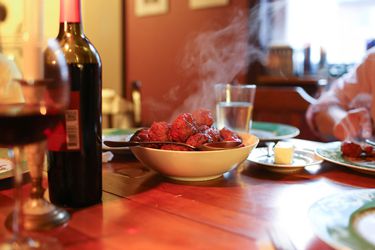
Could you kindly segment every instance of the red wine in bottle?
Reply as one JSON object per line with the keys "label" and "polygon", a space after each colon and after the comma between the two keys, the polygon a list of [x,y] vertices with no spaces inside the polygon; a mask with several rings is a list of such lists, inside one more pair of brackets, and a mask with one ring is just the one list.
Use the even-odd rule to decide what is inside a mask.
{"label": "red wine in bottle", "polygon": [[[101,119],[101,112],[102,68],[100,56],[95,48],[84,34],[81,21],[80,0],[60,0],[60,22],[59,33],[57,37],[68,66],[71,85],[70,105],[65,114],[65,118],[53,135],[49,136],[48,143],[48,175],[49,193],[51,202],[57,205],[75,208],[90,206],[101,202],[102,188]],[[46,52],[45,59],[45,70],[46,78],[53,78],[56,72],[55,65]]]}

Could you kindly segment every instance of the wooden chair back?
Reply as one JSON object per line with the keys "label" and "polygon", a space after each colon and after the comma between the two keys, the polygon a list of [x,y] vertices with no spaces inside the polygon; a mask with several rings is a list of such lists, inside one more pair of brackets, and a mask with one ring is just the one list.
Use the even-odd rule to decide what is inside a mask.
{"label": "wooden chair back", "polygon": [[291,125],[300,129],[300,135],[297,137],[303,139],[318,140],[318,138],[313,134],[308,125],[305,116],[305,114],[310,104],[315,102],[316,100],[312,97],[301,87],[270,87],[258,86],[256,92],[254,104],[253,119],[255,121],[261,121],[279,123]]}

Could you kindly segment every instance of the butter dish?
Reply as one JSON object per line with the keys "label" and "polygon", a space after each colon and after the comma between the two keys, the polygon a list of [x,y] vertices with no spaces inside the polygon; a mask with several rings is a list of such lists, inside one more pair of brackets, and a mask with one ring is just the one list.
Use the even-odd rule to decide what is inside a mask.
{"label": "butter dish", "polygon": [[251,153],[248,158],[248,160],[257,164],[261,165],[270,171],[280,173],[289,173],[299,171],[310,165],[319,164],[323,161],[322,158],[315,154],[314,151],[295,148],[293,150],[293,156],[292,161],[288,164],[282,163],[284,164],[276,163],[275,160],[275,156],[278,152],[274,153],[273,155],[269,155],[267,147],[261,147],[259,148],[255,148]]}

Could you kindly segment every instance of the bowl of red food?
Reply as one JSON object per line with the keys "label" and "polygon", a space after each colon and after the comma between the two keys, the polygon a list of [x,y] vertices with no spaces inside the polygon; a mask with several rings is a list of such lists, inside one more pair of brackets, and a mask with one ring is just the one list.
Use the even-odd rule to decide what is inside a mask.
{"label": "bowl of red food", "polygon": [[225,128],[219,130],[213,126],[214,121],[210,112],[206,110],[199,110],[192,113],[185,113],[178,116],[172,123],[162,122],[155,122],[148,128],[141,129],[134,134],[131,140],[136,141],[167,141],[182,142],[197,147],[205,143],[225,141],[240,141],[241,145],[236,147],[223,150],[197,151],[193,151],[189,148],[178,145],[161,145],[141,146],[131,147],[131,151],[142,164],[153,169],[167,177],[172,179],[186,181],[203,181],[221,177],[224,173],[228,172],[247,159],[250,153],[257,145],[259,140],[256,136],[246,133],[237,133]]}

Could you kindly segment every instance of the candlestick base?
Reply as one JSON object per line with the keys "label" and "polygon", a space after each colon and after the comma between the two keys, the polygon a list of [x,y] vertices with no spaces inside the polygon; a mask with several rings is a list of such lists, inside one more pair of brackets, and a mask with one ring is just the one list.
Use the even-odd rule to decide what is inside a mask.
{"label": "candlestick base", "polygon": [[[49,230],[59,226],[61,226],[68,222],[70,218],[70,215],[67,211],[52,204],[43,199],[31,199],[26,202],[23,208],[23,213],[22,226],[24,230],[31,231],[38,231]],[[12,212],[7,218],[5,224],[8,229],[12,231],[13,216]]]}

